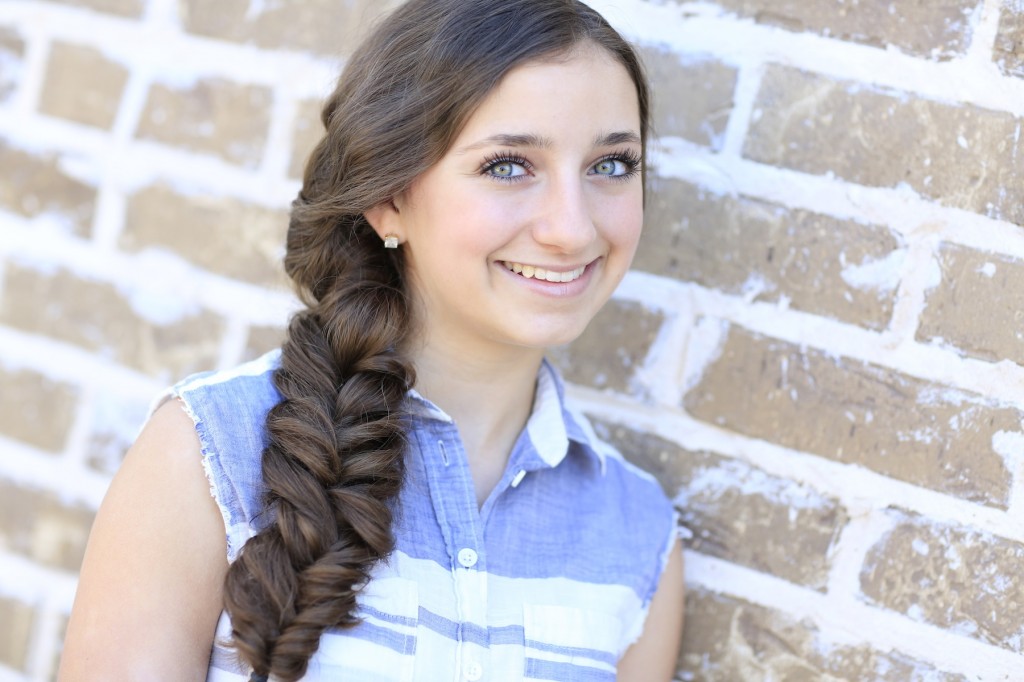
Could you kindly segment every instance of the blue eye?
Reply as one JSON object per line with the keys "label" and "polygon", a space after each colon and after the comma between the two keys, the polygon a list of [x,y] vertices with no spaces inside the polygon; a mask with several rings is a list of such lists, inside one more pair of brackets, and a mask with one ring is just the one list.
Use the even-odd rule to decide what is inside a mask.
{"label": "blue eye", "polygon": [[624,163],[615,159],[606,159],[599,162],[593,167],[596,175],[616,176],[622,175],[628,171]]}
{"label": "blue eye", "polygon": [[501,154],[486,160],[480,171],[483,174],[502,181],[513,181],[521,179],[530,174],[530,163],[524,158],[508,154]]}
{"label": "blue eye", "polygon": [[612,155],[602,159],[595,163],[591,168],[590,173],[595,175],[618,179],[626,179],[634,175],[639,172],[641,162],[639,156],[632,152],[626,152],[618,154]]}
{"label": "blue eye", "polygon": [[500,162],[492,166],[489,170],[491,174],[497,177],[506,178],[516,177],[525,173],[525,169],[519,164],[508,161]]}

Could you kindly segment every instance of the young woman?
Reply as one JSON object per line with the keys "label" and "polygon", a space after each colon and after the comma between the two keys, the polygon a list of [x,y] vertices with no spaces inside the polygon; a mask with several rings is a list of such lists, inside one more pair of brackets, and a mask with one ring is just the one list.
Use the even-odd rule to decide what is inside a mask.
{"label": "young woman", "polygon": [[518,680],[670,680],[674,670],[682,624],[682,568],[672,509],[655,482],[596,439],[585,420],[566,407],[560,380],[543,352],[578,336],[626,273],[641,233],[643,195],[642,159],[648,132],[648,89],[635,53],[597,14],[575,0],[411,0],[386,19],[353,55],[323,112],[326,135],[312,155],[291,217],[285,266],[307,306],[292,319],[282,351],[230,371],[195,376],[174,387],[129,452],[96,519],[67,633],[61,680]]}

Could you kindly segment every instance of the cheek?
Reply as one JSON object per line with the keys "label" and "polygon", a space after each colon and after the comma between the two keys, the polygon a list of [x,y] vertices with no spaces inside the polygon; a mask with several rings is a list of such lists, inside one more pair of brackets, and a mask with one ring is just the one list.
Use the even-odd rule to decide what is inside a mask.
{"label": "cheek", "polygon": [[642,195],[635,198],[631,197],[627,200],[615,202],[605,207],[604,212],[607,238],[616,245],[632,254],[638,243],[643,228],[643,206]]}

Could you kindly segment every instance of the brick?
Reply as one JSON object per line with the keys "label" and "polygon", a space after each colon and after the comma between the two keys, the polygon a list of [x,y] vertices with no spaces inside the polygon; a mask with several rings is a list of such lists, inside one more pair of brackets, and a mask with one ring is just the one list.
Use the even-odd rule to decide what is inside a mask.
{"label": "brick", "polygon": [[262,157],[269,126],[272,92],[266,87],[236,83],[218,78],[199,79],[191,88],[178,89],[168,85],[156,84],[151,87],[136,133],[139,138],[152,140],[197,152],[215,155],[231,163],[250,168],[256,167]]}
{"label": "brick", "polygon": [[298,103],[292,139],[292,154],[288,172],[290,178],[302,178],[308,157],[325,132],[320,118],[320,114],[323,103],[319,100],[305,100]]}
{"label": "brick", "polygon": [[286,337],[286,329],[276,326],[254,326],[249,329],[243,359],[248,360],[257,358],[270,351],[281,347]]}
{"label": "brick", "polygon": [[22,602],[6,597],[0,597],[0,664],[4,665],[19,671],[26,671],[28,650],[35,619],[35,610],[30,606]]}
{"label": "brick", "polygon": [[965,676],[938,670],[930,664],[913,659],[896,651],[878,651],[867,645],[853,645],[838,643],[823,635],[813,623],[796,620],[789,614],[700,588],[690,587],[686,599],[686,619],[677,679],[707,682],[735,682],[741,680],[784,680],[788,682],[863,682],[968,682]]}
{"label": "brick", "polygon": [[756,467],[709,452],[693,452],[658,437],[621,426],[595,420],[595,428],[601,437],[615,445],[630,461],[657,476],[680,509],[683,524],[693,532],[693,537],[685,542],[688,548],[766,573],[820,591],[825,590],[830,566],[830,551],[849,518],[839,502],[794,482],[769,475]]}
{"label": "brick", "polygon": [[185,196],[164,185],[145,187],[129,197],[124,229],[120,238],[120,246],[130,252],[138,252],[148,248],[161,248],[169,250],[205,269],[228,277],[266,286],[284,286],[285,282],[282,261],[288,221],[287,213],[216,195]]}
{"label": "brick", "polygon": [[881,187],[907,186],[922,196],[947,206],[975,212],[1024,225],[1024,155],[1017,153],[1023,120],[1007,113],[960,104],[941,103],[898,92],[885,92],[853,82],[836,81],[788,67],[770,66],[764,75],[743,152],[747,159],[813,174],[833,174],[852,183]]}
{"label": "brick", "polygon": [[40,109],[42,113],[109,130],[113,125],[128,76],[128,70],[119,63],[109,60],[98,50],[84,46],[58,42],[53,45],[48,62],[41,96]]}
{"label": "brick", "polygon": [[666,49],[648,48],[642,54],[652,85],[654,109],[653,113],[654,133],[659,136],[678,136],[717,151],[723,147],[725,129],[734,104],[733,94],[737,77],[737,69],[715,60],[680,56]]}
{"label": "brick", "polygon": [[21,79],[24,66],[25,43],[19,34],[13,29],[0,26],[0,104],[11,98],[16,90]]}
{"label": "brick", "polygon": [[84,237],[88,236],[96,202],[96,190],[64,173],[60,166],[59,158],[53,154],[33,154],[10,146],[0,137],[0,177],[4,178],[0,185],[0,208],[30,219],[46,217],[57,221],[75,235]]}
{"label": "brick", "polygon": [[858,465],[896,479],[971,501],[1003,509],[1008,505],[1011,477],[1006,462],[993,446],[1001,432],[1020,433],[1024,412],[972,393],[924,381],[895,371],[763,336],[735,326],[729,326],[717,356],[708,365],[698,383],[684,396],[684,405],[692,416],[727,429],[847,464]]}
{"label": "brick", "polygon": [[942,275],[939,285],[929,291],[916,336],[917,340],[950,344],[967,355],[986,360],[997,361],[1005,359],[1024,365],[1024,311],[1019,304],[1024,298],[1024,262],[1002,255],[945,243],[939,250],[938,259]]}
{"label": "brick", "polygon": [[997,35],[994,46],[993,59],[1005,75],[1024,78],[1024,9],[1019,2],[1015,4],[1008,1],[1003,4]]}
{"label": "brick", "polygon": [[143,5],[143,0],[54,0],[64,4],[91,9],[101,12],[113,14],[125,17],[136,18],[141,16]]}
{"label": "brick", "polygon": [[66,270],[44,273],[9,263],[3,297],[0,301],[0,323],[78,345],[101,356],[155,376],[167,379],[215,366],[219,351],[219,337],[223,327],[220,319],[209,311],[182,309],[182,302],[171,296],[133,292],[131,299],[110,284],[81,278]]}
{"label": "brick", "polygon": [[400,4],[399,0],[310,0],[300,3],[261,3],[256,10],[248,0],[220,0],[214,3],[203,0],[184,0],[179,3],[183,24],[188,32],[230,41],[252,44],[262,48],[302,50],[324,55],[335,56],[348,53],[364,34],[370,23],[388,10]]}
{"label": "brick", "polygon": [[641,393],[643,389],[635,375],[636,369],[642,365],[659,331],[664,318],[661,314],[650,310],[641,304],[613,300],[606,304],[579,338],[567,347],[553,349],[549,355],[568,381],[601,389],[626,393]]}
{"label": "brick", "polygon": [[0,480],[0,549],[25,556],[37,562],[54,568],[77,572],[80,567],[91,525],[95,515],[94,511],[84,507],[64,504],[52,493],[26,488],[7,481]]}
{"label": "brick", "polygon": [[1024,653],[1024,583],[1020,568],[1024,559],[1024,544],[972,529],[941,524],[917,515],[890,508],[887,512],[895,526],[869,550],[860,577],[862,592],[873,603],[905,614],[916,620],[936,625],[1020,653]]}
{"label": "brick", "polygon": [[0,434],[50,452],[58,452],[62,450],[73,421],[79,395],[76,387],[51,380],[33,371],[8,369],[0,365],[0,385],[4,386],[0,394]]}
{"label": "brick", "polygon": [[86,462],[89,467],[101,473],[112,476],[118,469],[125,454],[135,439],[149,412],[149,403],[141,400],[135,400],[101,391],[93,402],[93,406],[90,435],[86,448]]}
{"label": "brick", "polygon": [[719,0],[717,4],[741,16],[753,18],[758,22],[792,31],[813,33],[842,40],[881,47],[893,46],[909,54],[936,59],[946,59],[963,54],[969,45],[973,33],[971,15],[981,10],[982,0],[930,0],[926,2],[837,2],[833,0]]}
{"label": "brick", "polygon": [[902,240],[885,227],[843,220],[741,196],[720,196],[676,179],[654,177],[645,212],[645,231],[634,262],[635,268],[748,298],[753,301],[786,302],[789,307],[877,330],[885,329],[891,317],[900,275],[899,269],[905,252]]}

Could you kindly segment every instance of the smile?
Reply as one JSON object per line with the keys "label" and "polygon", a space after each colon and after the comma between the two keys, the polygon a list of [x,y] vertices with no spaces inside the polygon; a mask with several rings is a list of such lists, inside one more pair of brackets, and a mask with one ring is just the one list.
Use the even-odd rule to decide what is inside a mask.
{"label": "smile", "polygon": [[542,280],[554,283],[562,283],[574,281],[582,275],[586,268],[586,266],[579,267],[572,270],[560,272],[514,262],[506,261],[502,261],[503,265],[509,270],[515,273],[519,274],[528,279],[535,279]]}

